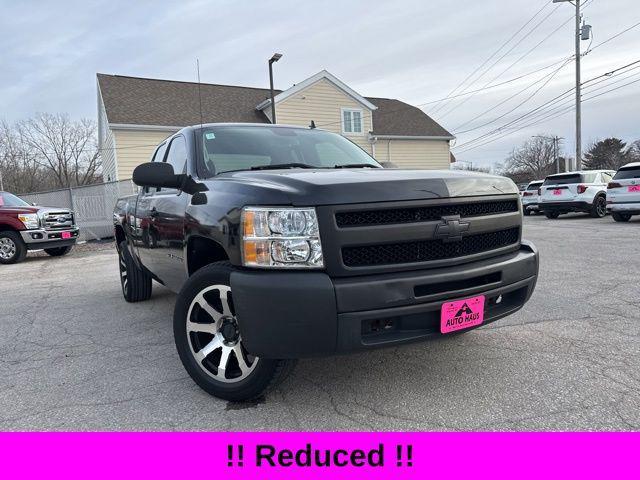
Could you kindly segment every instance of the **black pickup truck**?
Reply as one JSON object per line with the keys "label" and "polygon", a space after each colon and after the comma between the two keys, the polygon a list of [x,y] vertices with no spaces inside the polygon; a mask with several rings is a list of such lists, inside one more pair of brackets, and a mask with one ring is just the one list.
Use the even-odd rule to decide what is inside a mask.
{"label": "black pickup truck", "polygon": [[158,146],[151,161],[134,170],[133,181],[142,188],[138,195],[119,199],[114,214],[122,290],[127,302],[143,301],[151,297],[153,279],[178,293],[173,322],[177,351],[187,371],[200,387],[218,397],[240,402],[262,395],[285,377],[297,358],[336,354],[403,343],[463,332],[494,321],[520,309],[531,296],[538,276],[538,252],[532,244],[522,240],[522,209],[517,186],[508,178],[467,172],[387,169],[343,136],[320,130],[274,125],[208,124],[184,128]]}

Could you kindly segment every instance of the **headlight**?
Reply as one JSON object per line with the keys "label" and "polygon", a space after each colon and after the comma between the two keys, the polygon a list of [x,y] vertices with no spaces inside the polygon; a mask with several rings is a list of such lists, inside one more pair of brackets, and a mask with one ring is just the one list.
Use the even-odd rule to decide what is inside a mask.
{"label": "headlight", "polygon": [[39,222],[38,215],[36,214],[20,214],[19,216],[18,214],[18,219],[23,223],[26,229],[37,229],[39,226]]}
{"label": "headlight", "polygon": [[316,213],[314,208],[269,208],[245,207],[242,212],[242,251],[243,265],[251,267],[293,268],[320,268],[324,266]]}

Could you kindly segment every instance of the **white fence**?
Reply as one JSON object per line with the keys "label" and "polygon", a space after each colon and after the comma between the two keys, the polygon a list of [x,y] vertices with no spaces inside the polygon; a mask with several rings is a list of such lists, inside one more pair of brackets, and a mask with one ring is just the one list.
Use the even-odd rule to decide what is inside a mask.
{"label": "white fence", "polygon": [[137,193],[137,188],[130,179],[117,182],[113,182],[42,192],[24,194],[18,195],[26,201],[41,206],[67,208],[75,213],[76,222],[80,229],[80,240],[90,240],[113,237],[113,211],[117,198]]}

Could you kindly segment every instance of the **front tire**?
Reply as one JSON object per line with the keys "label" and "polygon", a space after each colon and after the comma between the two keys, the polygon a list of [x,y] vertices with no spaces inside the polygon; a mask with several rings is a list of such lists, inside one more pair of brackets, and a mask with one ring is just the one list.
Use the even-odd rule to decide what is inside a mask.
{"label": "front tire", "polygon": [[523,215],[526,216],[530,216],[531,212],[531,211],[525,208],[523,211]]}
{"label": "front tire", "polygon": [[70,252],[72,248],[72,246],[63,246],[65,247],[60,247],[44,249],[45,252],[49,255],[54,257],[63,256]]}
{"label": "front tire", "polygon": [[126,240],[119,244],[118,253],[120,278],[123,295],[126,301],[132,303],[146,300],[151,297],[152,289],[152,279],[150,275],[139,267],[134,261],[127,247]]}
{"label": "front tire", "polygon": [[559,216],[559,212],[546,212],[544,213],[547,219],[557,219]]}
{"label": "front tire", "polygon": [[295,366],[295,360],[264,359],[254,356],[245,349],[239,331],[230,284],[230,275],[234,268],[227,262],[216,262],[201,269],[188,279],[177,298],[174,314],[174,336],[177,350],[184,367],[196,384],[208,393],[219,398],[231,401],[249,401],[262,396],[282,382]]}
{"label": "front tire", "polygon": [[11,231],[0,231],[0,264],[11,264],[23,261],[27,253],[27,249],[21,237],[17,232]]}
{"label": "front tire", "polygon": [[614,212],[613,214],[612,212],[612,218],[617,222],[627,222],[631,219],[632,215],[630,214],[622,213],[618,213]]}
{"label": "front tire", "polygon": [[606,199],[603,195],[598,195],[594,200],[593,204],[591,208],[590,215],[593,218],[601,218],[605,217],[607,212],[606,207]]}

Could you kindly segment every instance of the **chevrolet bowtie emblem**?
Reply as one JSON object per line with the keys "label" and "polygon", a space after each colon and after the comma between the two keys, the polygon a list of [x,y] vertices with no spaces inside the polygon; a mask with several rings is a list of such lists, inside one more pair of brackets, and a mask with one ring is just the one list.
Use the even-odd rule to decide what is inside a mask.
{"label": "chevrolet bowtie emblem", "polygon": [[470,229],[470,223],[461,221],[459,214],[453,216],[445,216],[441,218],[442,223],[438,224],[435,231],[435,238],[443,240],[445,242],[453,242],[462,240],[462,234]]}

